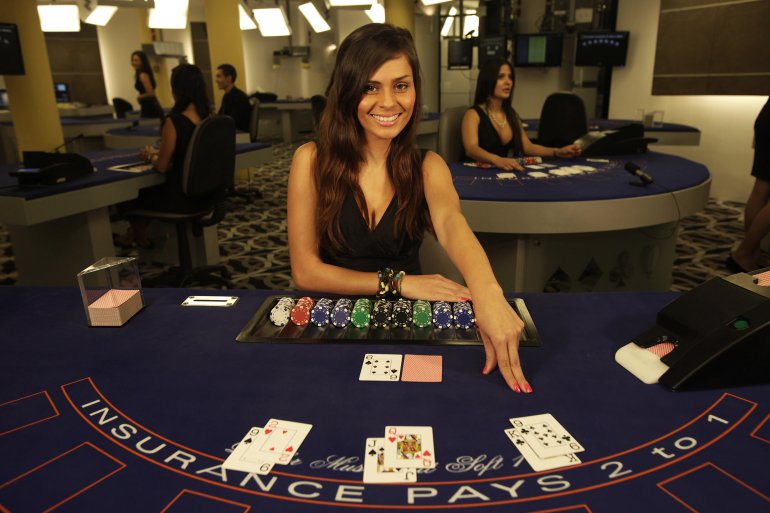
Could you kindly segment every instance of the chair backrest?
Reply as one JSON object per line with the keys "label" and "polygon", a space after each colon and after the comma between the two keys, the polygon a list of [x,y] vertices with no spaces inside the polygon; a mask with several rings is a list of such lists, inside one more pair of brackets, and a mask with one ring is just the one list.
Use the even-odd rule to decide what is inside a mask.
{"label": "chair backrest", "polygon": [[315,129],[317,130],[320,122],[321,116],[326,106],[327,100],[325,96],[321,95],[313,95],[310,99],[311,107]]}
{"label": "chair backrest", "polygon": [[439,119],[437,153],[447,162],[456,162],[461,160],[464,154],[464,147],[462,141],[462,133],[461,128],[463,116],[469,107],[461,106],[448,109],[441,113]]}
{"label": "chair backrest", "polygon": [[554,147],[560,147],[571,143],[588,132],[586,111],[582,98],[570,92],[557,92],[548,96],[542,108],[538,132],[537,142],[542,145]]}
{"label": "chair backrest", "polygon": [[204,120],[195,128],[186,153],[184,164],[182,183],[184,194],[190,197],[209,197],[225,190],[228,182],[233,176],[235,164],[235,142],[236,132],[234,120],[230,116],[218,115]]}
{"label": "chair backrest", "polygon": [[116,118],[121,118],[121,119],[126,117],[126,113],[132,111],[133,107],[131,103],[119,97],[112,98],[112,102],[114,109]]}
{"label": "chair backrest", "polygon": [[249,122],[249,126],[250,142],[256,142],[258,137],[259,120],[260,102],[259,98],[253,97],[251,100],[252,104],[252,108]]}

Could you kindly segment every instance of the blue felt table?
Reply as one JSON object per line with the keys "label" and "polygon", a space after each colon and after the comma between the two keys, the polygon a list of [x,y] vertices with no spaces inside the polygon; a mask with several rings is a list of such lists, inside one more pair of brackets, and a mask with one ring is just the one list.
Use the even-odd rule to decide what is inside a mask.
{"label": "blue felt table", "polygon": [[[616,129],[629,124],[640,124],[639,120],[609,119],[605,119],[597,118],[588,120],[588,127],[589,131],[606,130]],[[691,132],[696,133],[700,131],[696,128],[691,126],[667,122],[654,126],[644,126],[644,132]],[[526,129],[536,132],[538,131],[540,121],[537,117],[532,119],[525,119]]]}
{"label": "blue felt table", "polygon": [[[555,511],[607,513],[766,511],[770,508],[770,386],[679,392],[643,384],[612,361],[615,350],[654,323],[655,313],[676,295],[669,293],[524,295],[541,335],[542,347],[521,349],[522,363],[535,392],[529,396],[508,391],[498,372],[484,377],[482,347],[382,345],[288,345],[236,343],[235,338],[270,291],[230,291],[241,298],[232,308],[187,308],[179,305],[192,290],[145,290],[147,307],[122,328],[87,328],[78,290],[71,288],[0,288],[3,334],[0,350],[0,511],[15,513],[53,509],[57,512],[262,511],[301,512],[366,510],[457,509],[521,512]],[[366,437],[382,436],[388,424],[433,426],[438,468],[408,485],[363,485],[360,466]],[[220,463],[250,427],[262,425],[272,417],[314,424],[291,467],[277,466],[268,477],[221,470]],[[512,416],[551,413],[586,447],[579,466],[534,474],[503,434]],[[358,374],[365,353],[442,354],[443,383],[358,382]]]}
{"label": "blue felt table", "polygon": [[[701,164],[683,158],[661,153],[648,153],[592,159],[579,158],[563,160],[547,160],[544,162],[562,166],[582,165],[594,167],[595,171],[577,175],[548,177],[537,179],[529,175],[530,172],[548,172],[553,169],[536,169],[527,167],[524,172],[515,172],[513,179],[501,179],[496,176],[501,170],[494,168],[488,169],[468,166],[456,162],[450,164],[454,184],[462,200],[499,201],[584,201],[629,198],[659,194],[694,187],[708,180],[710,176],[707,168]],[[629,184],[638,180],[625,171],[624,164],[633,161],[654,179],[654,184],[644,187]]]}

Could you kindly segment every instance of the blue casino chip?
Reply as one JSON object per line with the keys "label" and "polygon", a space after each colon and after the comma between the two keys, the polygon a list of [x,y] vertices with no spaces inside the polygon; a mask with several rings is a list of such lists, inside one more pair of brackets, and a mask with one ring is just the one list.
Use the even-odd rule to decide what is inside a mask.
{"label": "blue casino chip", "polygon": [[341,328],[345,327],[350,323],[351,317],[352,302],[349,299],[343,298],[338,300],[331,312],[331,323],[335,326]]}
{"label": "blue casino chip", "polygon": [[333,306],[333,301],[327,298],[322,298],[316,303],[311,312],[311,322],[317,326],[321,327],[325,326],[330,322],[331,316],[331,310]]}
{"label": "blue casino chip", "polygon": [[446,302],[442,301],[434,302],[433,309],[433,318],[432,318],[434,326],[439,329],[446,329],[452,327],[453,321],[452,307]]}

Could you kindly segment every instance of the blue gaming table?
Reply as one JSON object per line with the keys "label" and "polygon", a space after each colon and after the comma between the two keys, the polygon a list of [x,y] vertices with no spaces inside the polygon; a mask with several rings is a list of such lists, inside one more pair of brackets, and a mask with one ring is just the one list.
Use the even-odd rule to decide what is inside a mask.
{"label": "blue gaming table", "polygon": [[[239,302],[231,308],[181,307],[183,299],[197,290],[145,289],[146,308],[121,328],[87,328],[78,290],[73,288],[0,287],[3,334],[0,343],[0,509],[3,513],[108,511],[115,512],[204,512],[257,511],[296,512],[408,510],[603,513],[770,511],[770,385],[680,392],[643,384],[613,361],[613,352],[654,323],[656,311],[677,296],[671,292],[522,295],[539,330],[542,346],[521,349],[522,363],[535,392],[529,396],[508,391],[499,373],[482,376],[483,348],[466,346],[359,344],[333,345],[257,344],[237,343],[235,337],[271,291],[238,291]],[[416,484],[362,484],[361,461],[366,437],[381,436],[387,424],[433,426],[438,468],[419,473]],[[250,427],[263,425],[271,417],[314,424],[292,464],[260,476],[220,469],[222,461]],[[503,433],[511,417],[551,412],[585,447],[579,466],[534,473]],[[442,354],[442,383],[360,382],[357,377],[365,353]]]}

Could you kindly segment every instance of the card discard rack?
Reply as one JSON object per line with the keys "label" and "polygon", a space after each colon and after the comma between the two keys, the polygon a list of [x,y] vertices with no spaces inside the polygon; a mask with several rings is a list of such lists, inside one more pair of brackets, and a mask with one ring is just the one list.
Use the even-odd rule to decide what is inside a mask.
{"label": "card discard rack", "polygon": [[[396,344],[467,345],[483,345],[477,326],[467,329],[452,328],[440,329],[432,327],[420,328],[413,325],[407,328],[376,328],[372,327],[358,328],[351,324],[343,328],[336,327],[330,324],[321,328],[311,323],[301,327],[290,322],[284,326],[276,326],[270,321],[269,313],[282,297],[291,297],[297,300],[301,295],[268,296],[236,338],[237,342],[252,343],[338,344],[374,342]],[[507,300],[525,324],[524,335],[520,345],[524,347],[537,347],[541,345],[537,329],[523,299],[516,298]],[[310,296],[316,301],[322,297]]]}

